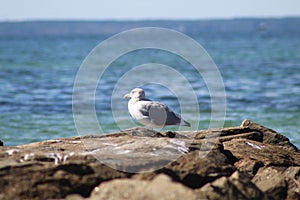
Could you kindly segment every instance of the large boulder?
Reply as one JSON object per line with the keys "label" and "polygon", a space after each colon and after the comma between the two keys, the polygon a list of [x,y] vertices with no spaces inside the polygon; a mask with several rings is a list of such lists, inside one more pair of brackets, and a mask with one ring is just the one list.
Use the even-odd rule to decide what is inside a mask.
{"label": "large boulder", "polygon": [[114,180],[101,184],[97,187],[95,187],[91,195],[90,200],[119,200],[130,199],[153,200],[162,199],[168,200],[187,199],[192,200],[196,200],[197,198],[196,194],[190,189],[186,187],[179,183],[173,182],[168,176],[164,175],[157,175],[153,180],[149,181],[144,180],[128,179],[122,179]]}
{"label": "large boulder", "polygon": [[264,193],[254,184],[251,181],[247,176],[240,173],[240,172],[237,171],[229,177],[222,177],[210,183],[208,183],[201,188],[197,190],[196,191],[198,198],[203,199],[215,200],[222,199],[245,199],[243,200],[252,199],[258,199],[262,200],[271,198]]}
{"label": "large boulder", "polygon": [[140,127],[106,135],[95,135],[51,140],[11,147],[0,146],[0,199],[104,199],[225,199],[299,199],[300,193],[299,175],[300,171],[300,156],[299,151],[287,138],[272,130],[250,121],[246,119],[240,127],[234,127],[203,130],[157,132]]}
{"label": "large boulder", "polygon": [[294,151],[299,152],[298,148],[290,142],[288,138],[281,134],[280,134],[273,130],[269,128],[265,127],[250,120],[244,120],[242,123],[241,127],[249,128],[249,129],[257,131],[263,133],[262,143],[268,144],[289,150],[290,151]]}
{"label": "large boulder", "polygon": [[299,178],[300,174],[300,167],[293,167],[275,166],[271,166],[269,167],[263,167],[259,169],[259,170],[252,180],[253,183],[257,185],[262,191],[270,196],[272,196],[275,200],[288,199],[300,199],[300,182]]}
{"label": "large boulder", "polygon": [[270,144],[253,141],[245,139],[241,139],[233,139],[229,141],[223,143],[225,149],[231,152],[232,154],[237,160],[234,164],[239,170],[249,173],[251,175],[255,175],[260,167],[267,166],[280,166],[284,167],[289,166],[295,166],[300,165],[300,154],[294,151],[290,151],[283,147],[271,145]]}

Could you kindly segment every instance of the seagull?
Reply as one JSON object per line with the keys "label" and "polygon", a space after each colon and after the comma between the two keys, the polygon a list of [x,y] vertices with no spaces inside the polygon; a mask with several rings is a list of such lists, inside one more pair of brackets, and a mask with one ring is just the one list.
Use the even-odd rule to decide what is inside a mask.
{"label": "seagull", "polygon": [[143,89],[139,88],[135,88],[128,94],[123,97],[126,99],[130,99],[128,103],[128,109],[130,114],[135,120],[144,125],[151,128],[162,128],[166,126],[170,126],[174,125],[179,126],[186,126],[191,127],[190,123],[182,119],[180,115],[174,112],[167,106],[159,102],[150,100],[145,98],[145,93]]}

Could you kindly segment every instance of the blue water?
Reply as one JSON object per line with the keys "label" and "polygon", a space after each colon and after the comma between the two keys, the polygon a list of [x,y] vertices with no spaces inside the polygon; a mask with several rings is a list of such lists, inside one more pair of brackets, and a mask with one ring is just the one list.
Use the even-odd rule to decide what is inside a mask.
{"label": "blue water", "polygon": [[[112,35],[107,33],[79,34],[60,34],[43,33],[23,35],[19,33],[14,35],[4,34],[0,28],[0,86],[0,139],[7,145],[16,145],[55,138],[77,136],[72,114],[72,99],[73,85],[76,74],[83,60],[97,44]],[[178,27],[185,26],[184,32],[202,45],[214,60],[220,71],[225,84],[227,99],[227,106],[225,126],[239,126],[244,119],[249,119],[273,129],[287,136],[295,144],[300,148],[300,53],[300,33],[290,32],[284,29],[283,25],[281,29],[268,30],[268,25],[263,33],[257,30],[240,32],[233,29],[214,31],[202,29],[198,33],[193,26],[186,22],[179,22]],[[187,63],[164,52],[147,50],[123,57],[116,61],[107,73],[108,79],[105,83],[104,91],[110,95],[116,81],[113,77],[133,63],[139,64],[151,61],[158,61],[184,69],[184,73],[191,80],[195,80],[199,77],[193,77],[192,68],[187,67]],[[100,92],[96,98],[96,107],[101,125],[105,132],[119,131],[111,115],[110,98],[101,96]],[[201,107],[201,128],[207,128],[210,118],[210,99],[203,81],[191,82],[197,93]],[[178,103],[172,94],[162,88],[163,92],[158,92],[155,85],[144,85],[152,99],[164,102],[176,110]],[[126,109],[121,123],[126,123],[130,119]],[[193,120],[194,112],[188,112],[187,119]],[[119,22],[120,27],[123,22]],[[158,27],[160,22],[156,22]]]}

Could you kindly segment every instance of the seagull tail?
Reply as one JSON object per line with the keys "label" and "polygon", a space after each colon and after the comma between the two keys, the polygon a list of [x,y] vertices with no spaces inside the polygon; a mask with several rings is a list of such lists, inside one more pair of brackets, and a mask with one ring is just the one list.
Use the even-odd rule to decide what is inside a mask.
{"label": "seagull tail", "polygon": [[182,119],[181,120],[180,125],[183,126],[191,127],[191,124],[188,122]]}

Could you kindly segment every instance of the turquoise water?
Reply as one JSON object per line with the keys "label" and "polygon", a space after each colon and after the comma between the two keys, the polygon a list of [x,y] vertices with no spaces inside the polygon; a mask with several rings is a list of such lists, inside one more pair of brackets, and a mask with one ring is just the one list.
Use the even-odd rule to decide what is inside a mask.
{"label": "turquoise water", "polygon": [[[71,34],[66,35],[48,34],[19,34],[12,36],[1,33],[0,40],[0,139],[7,145],[15,145],[55,138],[75,136],[77,134],[72,115],[72,97],[73,85],[76,74],[83,60],[96,45],[111,35],[107,34]],[[300,34],[291,33],[282,28],[281,32],[275,31],[246,31],[242,32],[233,30],[212,32],[211,30],[203,31],[197,33],[190,24],[183,32],[196,40],[204,47],[218,66],[225,84],[227,99],[227,109],[225,126],[233,126],[240,125],[243,119],[249,119],[271,128],[287,136],[300,148],[300,53]],[[96,108],[99,120],[105,132],[119,131],[111,114],[110,96],[117,80],[116,75],[125,70],[131,65],[157,61],[182,69],[182,73],[190,79],[197,94],[201,109],[201,119],[200,128],[207,128],[210,118],[210,98],[203,80],[196,77],[187,63],[164,52],[152,50],[147,50],[125,56],[116,61],[107,73],[107,81],[98,84],[104,84],[104,91],[98,92],[96,98]],[[149,84],[144,86],[151,98],[165,103],[176,110],[178,103],[175,97],[165,89],[161,92],[156,91],[157,86]],[[123,117],[119,123],[126,124],[130,118],[126,110],[119,110]],[[187,120],[193,120],[192,108],[188,113]],[[183,22],[179,25],[184,26]]]}

